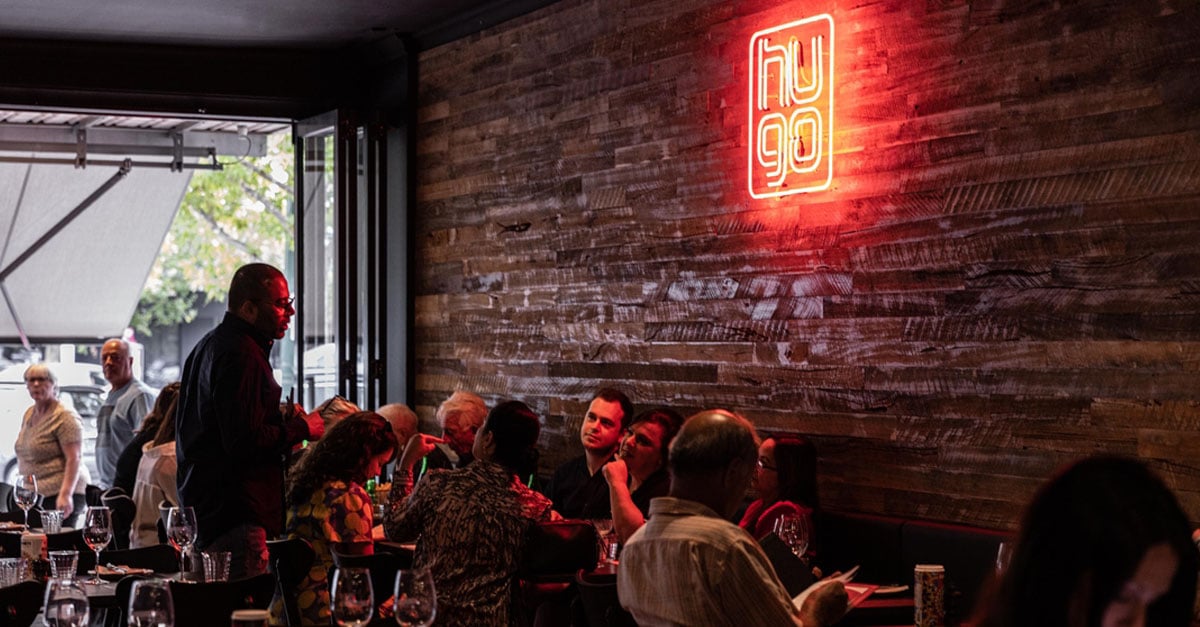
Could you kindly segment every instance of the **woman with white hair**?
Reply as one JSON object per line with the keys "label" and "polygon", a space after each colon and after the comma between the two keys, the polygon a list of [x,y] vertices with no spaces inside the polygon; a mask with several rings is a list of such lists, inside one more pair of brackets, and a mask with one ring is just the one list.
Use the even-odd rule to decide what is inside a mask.
{"label": "woman with white hair", "polygon": [[24,377],[27,389],[34,403],[24,414],[14,448],[17,456],[19,472],[23,475],[32,474],[37,478],[39,492],[43,498],[43,508],[63,510],[64,526],[73,526],[85,505],[85,488],[90,479],[87,469],[82,463],[82,422],[76,412],[60,403],[57,397],[57,378],[46,364],[33,364],[27,368]]}

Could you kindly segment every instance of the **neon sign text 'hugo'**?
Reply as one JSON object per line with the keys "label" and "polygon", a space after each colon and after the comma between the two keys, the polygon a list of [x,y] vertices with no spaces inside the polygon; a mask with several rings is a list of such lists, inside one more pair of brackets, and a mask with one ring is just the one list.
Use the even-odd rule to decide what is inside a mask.
{"label": "neon sign text 'hugo'", "polygon": [[827,189],[832,181],[832,155],[833,55],[834,27],[831,15],[823,14],[757,32],[750,40],[748,176],[751,197],[768,198]]}

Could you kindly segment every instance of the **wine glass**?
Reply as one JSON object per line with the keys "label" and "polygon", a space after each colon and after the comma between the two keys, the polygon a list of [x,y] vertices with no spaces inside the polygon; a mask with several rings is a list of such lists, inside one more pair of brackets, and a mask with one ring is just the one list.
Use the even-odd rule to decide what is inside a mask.
{"label": "wine glass", "polygon": [[616,542],[616,538],[614,532],[614,523],[612,519],[594,519],[590,521],[597,531],[599,543],[599,563],[607,563],[613,556],[614,551],[613,546]]}
{"label": "wine glass", "polygon": [[28,512],[36,503],[38,499],[38,490],[36,477],[32,474],[23,474],[16,479],[13,491],[14,500],[19,507],[24,511],[25,527],[28,528]]}
{"label": "wine glass", "polygon": [[168,513],[167,522],[167,533],[169,541],[180,552],[180,568],[181,578],[187,572],[185,556],[195,540],[197,529],[195,514],[192,506],[184,507],[171,507]]}
{"label": "wine glass", "polygon": [[808,518],[800,514],[788,514],[776,519],[774,526],[774,533],[789,546],[794,554],[798,557],[803,558],[808,548],[810,535]]}
{"label": "wine glass", "polygon": [[133,582],[128,610],[128,626],[133,627],[173,627],[173,604],[168,582],[160,579],[146,579]]}
{"label": "wine glass", "polygon": [[370,573],[367,568],[339,568],[334,573],[331,588],[331,611],[335,624],[344,627],[361,627],[371,620],[374,608],[374,599]]}
{"label": "wine glass", "polygon": [[45,592],[43,614],[44,624],[48,627],[86,627],[89,623],[89,606],[86,591],[75,579],[52,579],[48,584]]}
{"label": "wine glass", "polygon": [[90,506],[87,511],[82,532],[84,541],[96,554],[96,567],[93,578],[86,583],[101,584],[105,582],[99,577],[99,565],[101,564],[100,551],[110,543],[112,537],[111,513],[109,507],[95,506]]}
{"label": "wine glass", "polygon": [[1013,551],[1013,543],[1008,541],[1003,541],[998,544],[995,566],[995,572],[997,576],[1001,575],[1007,568],[1011,560]]}
{"label": "wine glass", "polygon": [[397,623],[403,627],[428,627],[436,616],[436,595],[432,575],[428,569],[416,569],[410,570],[402,569],[397,572],[394,593],[394,615]]}

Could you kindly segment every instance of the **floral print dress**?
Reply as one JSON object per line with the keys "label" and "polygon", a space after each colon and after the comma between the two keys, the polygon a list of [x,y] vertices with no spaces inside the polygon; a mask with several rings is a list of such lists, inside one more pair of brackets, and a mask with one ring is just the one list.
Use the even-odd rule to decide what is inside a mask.
{"label": "floral print dress", "polygon": [[[372,503],[365,489],[353,482],[329,481],[313,492],[306,502],[289,505],[286,517],[285,536],[302,538],[310,542],[316,556],[308,575],[300,582],[295,591],[303,625],[331,625],[329,573],[333,565],[332,550],[336,543],[362,542],[372,543]],[[283,617],[282,607],[277,599],[272,606],[272,617]]]}

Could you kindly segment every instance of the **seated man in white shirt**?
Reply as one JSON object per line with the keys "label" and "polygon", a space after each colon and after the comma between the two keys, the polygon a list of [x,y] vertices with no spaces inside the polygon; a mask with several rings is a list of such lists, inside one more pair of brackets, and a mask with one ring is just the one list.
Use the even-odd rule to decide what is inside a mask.
{"label": "seated man in white shirt", "polygon": [[669,448],[670,496],[652,499],[649,521],[632,536],[623,550],[618,571],[618,590],[620,601],[642,627],[686,625],[795,625],[817,627],[835,622],[845,613],[847,598],[841,582],[828,583],[809,596],[802,608],[797,609],[757,542],[729,519],[734,515],[755,472],[758,444],[754,429],[744,418],[723,410],[710,410],[694,415],[686,421]]}

